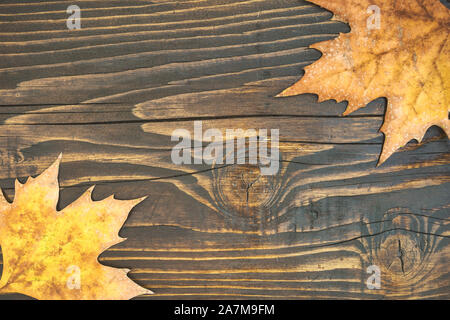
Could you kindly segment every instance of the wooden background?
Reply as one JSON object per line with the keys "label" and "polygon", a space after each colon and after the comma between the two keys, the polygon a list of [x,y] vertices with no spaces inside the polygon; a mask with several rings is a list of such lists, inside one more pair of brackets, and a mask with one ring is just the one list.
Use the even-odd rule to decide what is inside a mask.
{"label": "wooden background", "polygon": [[[94,199],[101,199],[114,193],[118,199],[128,199],[149,195],[148,199],[134,209],[120,233],[127,240],[103,253],[99,259],[105,265],[132,269],[129,277],[156,294],[139,298],[160,299],[279,299],[326,298],[377,299],[396,298],[450,298],[449,250],[450,224],[450,166],[449,141],[438,127],[430,128],[422,144],[411,142],[376,169],[384,135],[378,132],[383,120],[385,101],[380,99],[350,116],[341,117],[346,104],[333,101],[319,103],[313,94],[281,99],[273,96],[300,78],[304,68],[322,55],[307,45],[350,31],[348,25],[330,20],[332,14],[306,1],[294,0],[146,0],[26,1],[3,0],[0,4],[0,185],[8,199],[14,199],[14,178],[38,175],[63,152],[60,174],[61,194],[59,210],[77,198],[90,186],[95,184]],[[257,166],[174,165],[171,160],[171,132],[178,127],[193,130],[193,120],[203,120],[204,126],[219,128],[280,128],[280,173],[272,177],[261,177]],[[82,30],[69,31],[66,27],[66,8],[73,3],[81,7]],[[366,268],[373,263],[381,268],[382,290],[368,290]]]}

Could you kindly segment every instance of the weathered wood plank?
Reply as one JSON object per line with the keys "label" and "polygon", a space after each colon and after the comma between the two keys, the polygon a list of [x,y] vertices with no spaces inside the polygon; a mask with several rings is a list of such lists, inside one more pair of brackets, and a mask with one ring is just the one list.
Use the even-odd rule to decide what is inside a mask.
{"label": "weathered wood plank", "polygon": [[[341,116],[346,104],[327,101],[319,104],[313,94],[279,99],[275,95],[298,79],[304,67],[320,57],[320,53],[307,48],[310,44],[331,38],[350,29],[345,24],[330,20],[332,14],[305,1],[289,0],[98,1],[74,1],[82,8],[82,30],[70,31],[66,28],[66,4],[62,2],[5,0],[0,6],[0,184],[7,198],[14,199],[14,179],[40,174],[62,151],[63,159],[60,172],[61,196],[58,209],[64,208],[93,184],[97,185],[92,197],[97,200],[113,194],[120,199],[150,196],[132,211],[121,232],[126,241],[104,252],[99,259],[103,264],[131,269],[130,278],[155,292],[151,299],[186,298],[213,299],[297,299],[320,298],[376,299],[389,298],[450,298],[449,249],[450,200],[448,191],[450,180],[449,143],[439,128],[431,127],[422,143],[411,142],[380,167],[375,167],[383,138],[378,131],[383,119],[384,102],[381,98],[348,117]],[[235,129],[280,129],[280,172],[274,177],[261,177],[257,168],[249,165],[175,165],[169,156],[176,142],[169,140],[173,129],[192,129],[195,120],[202,120],[204,128]],[[382,290],[368,290],[366,267],[377,264],[382,270]]]}

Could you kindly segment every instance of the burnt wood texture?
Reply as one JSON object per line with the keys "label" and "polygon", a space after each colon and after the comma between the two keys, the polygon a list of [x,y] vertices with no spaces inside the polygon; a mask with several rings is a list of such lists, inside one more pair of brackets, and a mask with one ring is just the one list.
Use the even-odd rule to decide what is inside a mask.
{"label": "burnt wood texture", "polygon": [[[301,77],[304,67],[320,58],[321,53],[307,47],[313,43],[330,39],[350,30],[348,25],[331,19],[333,14],[304,0],[152,0],[20,1],[4,0],[0,4],[0,184],[7,199],[14,198],[14,179],[38,175],[63,152],[60,174],[61,198],[57,208],[62,208],[79,197],[90,185],[97,185],[92,195],[97,201],[114,193],[119,200],[150,196],[133,209],[119,235],[128,239],[103,253],[98,260],[105,265],[131,269],[129,277],[155,293],[138,299],[281,299],[340,298],[349,299],[450,299],[449,249],[450,225],[450,168],[449,141],[438,127],[431,128],[422,143],[412,142],[397,152],[382,166],[376,167],[383,140],[380,130],[386,102],[381,98],[349,116],[341,117],[347,103],[331,101],[319,103],[313,94],[280,99],[274,96]],[[174,143],[170,138],[172,131],[181,127],[192,131],[194,120],[202,120],[205,128],[280,129],[280,170],[276,176],[261,176],[258,168],[250,165],[174,165],[170,156]],[[78,5],[81,9],[81,30],[67,30],[68,5]],[[381,290],[369,290],[366,285],[370,264],[381,268]]]}

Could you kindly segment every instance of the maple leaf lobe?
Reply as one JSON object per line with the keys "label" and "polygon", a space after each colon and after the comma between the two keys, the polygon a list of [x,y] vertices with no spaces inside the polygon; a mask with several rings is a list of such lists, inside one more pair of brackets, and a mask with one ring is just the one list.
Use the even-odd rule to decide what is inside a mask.
{"label": "maple leaf lobe", "polygon": [[[46,170],[36,178],[31,178],[23,185],[16,179],[16,194],[11,204],[0,195],[0,244],[2,248],[4,268],[0,283],[0,293],[20,293],[39,299],[129,299],[138,295],[152,292],[137,285],[127,277],[127,270],[113,268],[101,265],[98,261],[98,255],[111,246],[125,240],[118,236],[118,232],[128,216],[129,211],[145,198],[125,201],[117,200],[112,196],[100,201],[92,201],[92,186],[84,194],[60,212],[56,208],[59,197],[58,173],[61,156]],[[71,276],[69,272],[71,267],[78,268],[80,284],[77,288],[70,287],[67,282]]]}
{"label": "maple leaf lobe", "polygon": [[[351,33],[341,34],[337,39],[316,43],[310,47],[321,51],[323,55],[318,61],[305,68],[305,75],[295,84],[281,92],[278,96],[289,96],[307,93],[317,93],[320,101],[332,99],[339,101],[349,101],[344,116],[365,106],[370,102],[380,97],[386,97],[388,102],[384,123],[380,130],[386,136],[379,162],[381,164],[398,149],[413,139],[420,142],[429,127],[435,125],[441,127],[450,137],[450,124],[447,116],[450,111],[450,43],[449,38],[450,22],[449,10],[436,0],[395,1],[391,0],[358,0],[342,1],[310,0],[333,12],[351,26]],[[367,20],[371,14],[366,11],[370,5],[379,6],[381,13],[380,29],[367,29]]]}

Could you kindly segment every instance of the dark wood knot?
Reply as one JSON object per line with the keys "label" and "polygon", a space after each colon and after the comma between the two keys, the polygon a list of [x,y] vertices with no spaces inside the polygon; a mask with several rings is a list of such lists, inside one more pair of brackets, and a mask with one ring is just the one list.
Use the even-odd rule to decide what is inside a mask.
{"label": "dark wood knot", "polygon": [[399,293],[407,294],[413,285],[414,287],[431,272],[435,263],[436,254],[435,250],[442,237],[436,236],[430,231],[436,228],[439,228],[440,222],[432,217],[420,214],[416,214],[405,208],[394,208],[386,212],[383,216],[382,220],[370,224],[370,232],[373,236],[369,238],[366,244],[369,247],[370,257],[368,264],[376,265],[380,268],[383,287],[390,288],[390,290],[395,290]]}
{"label": "dark wood knot", "polygon": [[280,173],[281,169],[274,175],[262,175],[260,165],[245,163],[247,164],[233,164],[218,168],[213,171],[213,196],[217,209],[229,220],[232,225],[244,230],[264,230],[263,222],[268,220],[271,214],[271,208],[276,202],[280,187]]}

